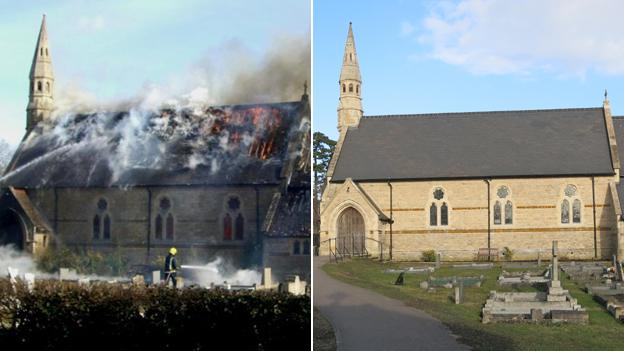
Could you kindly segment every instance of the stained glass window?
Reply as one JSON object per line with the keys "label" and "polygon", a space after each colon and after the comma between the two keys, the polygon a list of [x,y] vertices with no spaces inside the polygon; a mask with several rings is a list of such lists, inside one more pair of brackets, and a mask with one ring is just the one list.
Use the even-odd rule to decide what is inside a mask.
{"label": "stained glass window", "polygon": [[512,224],[513,222],[513,206],[511,201],[507,201],[505,205],[505,224]]}
{"label": "stained glass window", "polygon": [[561,210],[561,223],[569,223],[569,204],[568,200],[564,199],[562,203]]}
{"label": "stained glass window", "polygon": [[573,202],[573,223],[580,223],[581,221],[581,203],[579,199],[575,199]]}
{"label": "stained glass window", "polygon": [[443,203],[441,207],[441,225],[448,225],[448,207],[446,203]]}
{"label": "stained glass window", "polygon": [[430,209],[430,225],[433,226],[437,226],[437,207],[434,202],[431,206]]}
{"label": "stained glass window", "polygon": [[496,201],[494,207],[494,224],[501,224],[501,206],[499,201]]}

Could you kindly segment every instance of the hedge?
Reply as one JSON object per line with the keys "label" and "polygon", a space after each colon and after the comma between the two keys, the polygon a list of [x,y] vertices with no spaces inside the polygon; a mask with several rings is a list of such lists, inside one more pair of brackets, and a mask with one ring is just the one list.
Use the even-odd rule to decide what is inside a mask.
{"label": "hedge", "polygon": [[21,284],[14,290],[7,281],[0,282],[0,343],[3,349],[72,350],[106,349],[111,350],[205,350],[213,349],[248,350],[309,349],[311,316],[309,296],[297,296],[281,293],[254,291],[233,291],[197,288],[172,289],[164,287],[133,287],[116,284],[97,284],[86,287],[71,283],[54,281],[38,282],[32,294]]}

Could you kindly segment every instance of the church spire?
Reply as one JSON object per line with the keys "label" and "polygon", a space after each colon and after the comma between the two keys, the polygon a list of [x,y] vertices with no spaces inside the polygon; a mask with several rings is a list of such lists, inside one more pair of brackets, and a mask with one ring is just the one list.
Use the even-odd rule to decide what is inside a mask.
{"label": "church spire", "polygon": [[361,84],[362,84],[359,66],[359,61],[357,55],[351,21],[350,21],[344,53],[339,83],[340,95],[338,110],[338,128],[340,132],[351,126],[357,126],[363,113],[361,98]]}
{"label": "church spire", "polygon": [[49,54],[48,38],[45,14],[42,21],[33,59],[29,77],[30,81],[29,91],[29,101],[27,109],[27,131],[29,131],[39,122],[49,117],[54,107],[53,91],[54,87],[54,76],[51,58]]}

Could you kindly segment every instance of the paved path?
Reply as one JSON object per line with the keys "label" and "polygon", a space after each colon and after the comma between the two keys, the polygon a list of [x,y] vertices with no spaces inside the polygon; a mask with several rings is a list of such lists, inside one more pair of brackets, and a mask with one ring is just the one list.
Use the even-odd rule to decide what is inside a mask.
{"label": "paved path", "polygon": [[336,280],[328,276],[320,267],[327,261],[327,257],[314,257],[314,275],[313,280],[314,298],[314,304],[332,324],[336,333],[338,351],[380,351],[425,350],[429,351],[440,350],[470,350],[467,346],[458,343],[451,334],[450,330],[439,321],[419,310],[406,306],[403,302],[386,297],[372,291],[347,284]]}

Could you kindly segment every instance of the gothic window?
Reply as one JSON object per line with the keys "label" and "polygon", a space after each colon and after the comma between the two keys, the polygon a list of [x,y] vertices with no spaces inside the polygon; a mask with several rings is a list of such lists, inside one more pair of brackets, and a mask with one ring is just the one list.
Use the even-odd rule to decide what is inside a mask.
{"label": "gothic window", "polygon": [[166,225],[166,239],[169,240],[173,240],[174,234],[174,219],[171,213],[170,212],[167,216]]}
{"label": "gothic window", "polygon": [[433,194],[433,195],[436,200],[440,200],[444,197],[444,193],[443,189],[440,188],[436,188]]}
{"label": "gothic window", "polygon": [[509,188],[506,186],[500,186],[497,191],[497,195],[498,197],[503,199],[507,197],[509,194]]}
{"label": "gothic window", "polygon": [[569,223],[569,201],[566,199],[564,199],[561,206],[561,223]]}
{"label": "gothic window", "polygon": [[350,53],[349,56],[350,57],[350,61],[352,61],[352,53]]}
{"label": "gothic window", "polygon": [[580,223],[581,221],[581,203],[579,199],[575,199],[573,202],[573,223]]}
{"label": "gothic window", "polygon": [[155,239],[161,240],[164,239],[169,240],[173,240],[175,235],[175,221],[174,216],[172,212],[172,205],[171,201],[168,197],[164,197],[159,200],[158,210],[155,219]]}
{"label": "gothic window", "polygon": [[304,240],[303,243],[303,254],[305,255],[309,255],[310,253],[310,244],[308,240]]}
{"label": "gothic window", "polygon": [[162,239],[163,229],[163,220],[161,215],[159,213],[156,217],[155,224],[155,238],[158,239]]}
{"label": "gothic window", "polygon": [[295,240],[293,246],[293,254],[296,255],[300,255],[301,252],[300,243],[298,240]]}
{"label": "gothic window", "polygon": [[505,224],[512,224],[513,222],[513,206],[511,201],[507,201],[505,205]]}
{"label": "gothic window", "polygon": [[96,214],[94,217],[93,222],[93,239],[99,239],[100,233],[100,219],[99,215]]}
{"label": "gothic window", "polygon": [[232,240],[232,220],[228,212],[226,214],[223,220],[223,239],[226,240]]}
{"label": "gothic window", "polygon": [[49,93],[50,91],[50,83],[48,82],[46,82],[46,92]]}
{"label": "gothic window", "polygon": [[501,206],[499,201],[496,201],[494,207],[494,224],[501,224]]}
{"label": "gothic window", "polygon": [[443,203],[441,207],[441,216],[440,214],[441,221],[441,225],[446,226],[444,225],[448,225],[448,208],[446,203]]}
{"label": "gothic window", "polygon": [[356,87],[356,92],[359,96],[359,84],[357,84]]}
{"label": "gothic window", "polygon": [[43,48],[40,48],[40,56],[43,56]]}
{"label": "gothic window", "polygon": [[342,88],[343,93],[346,93],[346,84],[343,83]]}
{"label": "gothic window", "polygon": [[47,56],[49,56],[48,48],[45,48],[46,57]]}
{"label": "gothic window", "polygon": [[103,237],[105,240],[109,240],[111,235],[111,222],[110,218],[108,214],[107,213],[104,217],[103,224],[104,229],[103,232]]}
{"label": "gothic window", "polygon": [[40,92],[42,91],[42,83],[43,82],[39,81],[37,83],[37,91]]}
{"label": "gothic window", "polygon": [[352,93],[353,91],[353,85],[351,82],[349,85],[349,92]]}
{"label": "gothic window", "polygon": [[433,226],[437,226],[437,207],[435,203],[432,203],[430,209],[430,225]]}
{"label": "gothic window", "polygon": [[109,240],[111,236],[111,220],[110,216],[108,212],[108,204],[106,200],[100,197],[96,205],[96,213],[93,218],[92,225],[93,239],[98,240],[100,239]]}
{"label": "gothic window", "polygon": [[245,224],[245,220],[241,210],[241,203],[239,197],[233,196],[229,197],[226,203],[225,213],[223,221],[223,228],[224,232],[223,239],[226,240],[243,240],[245,231],[244,230]]}

